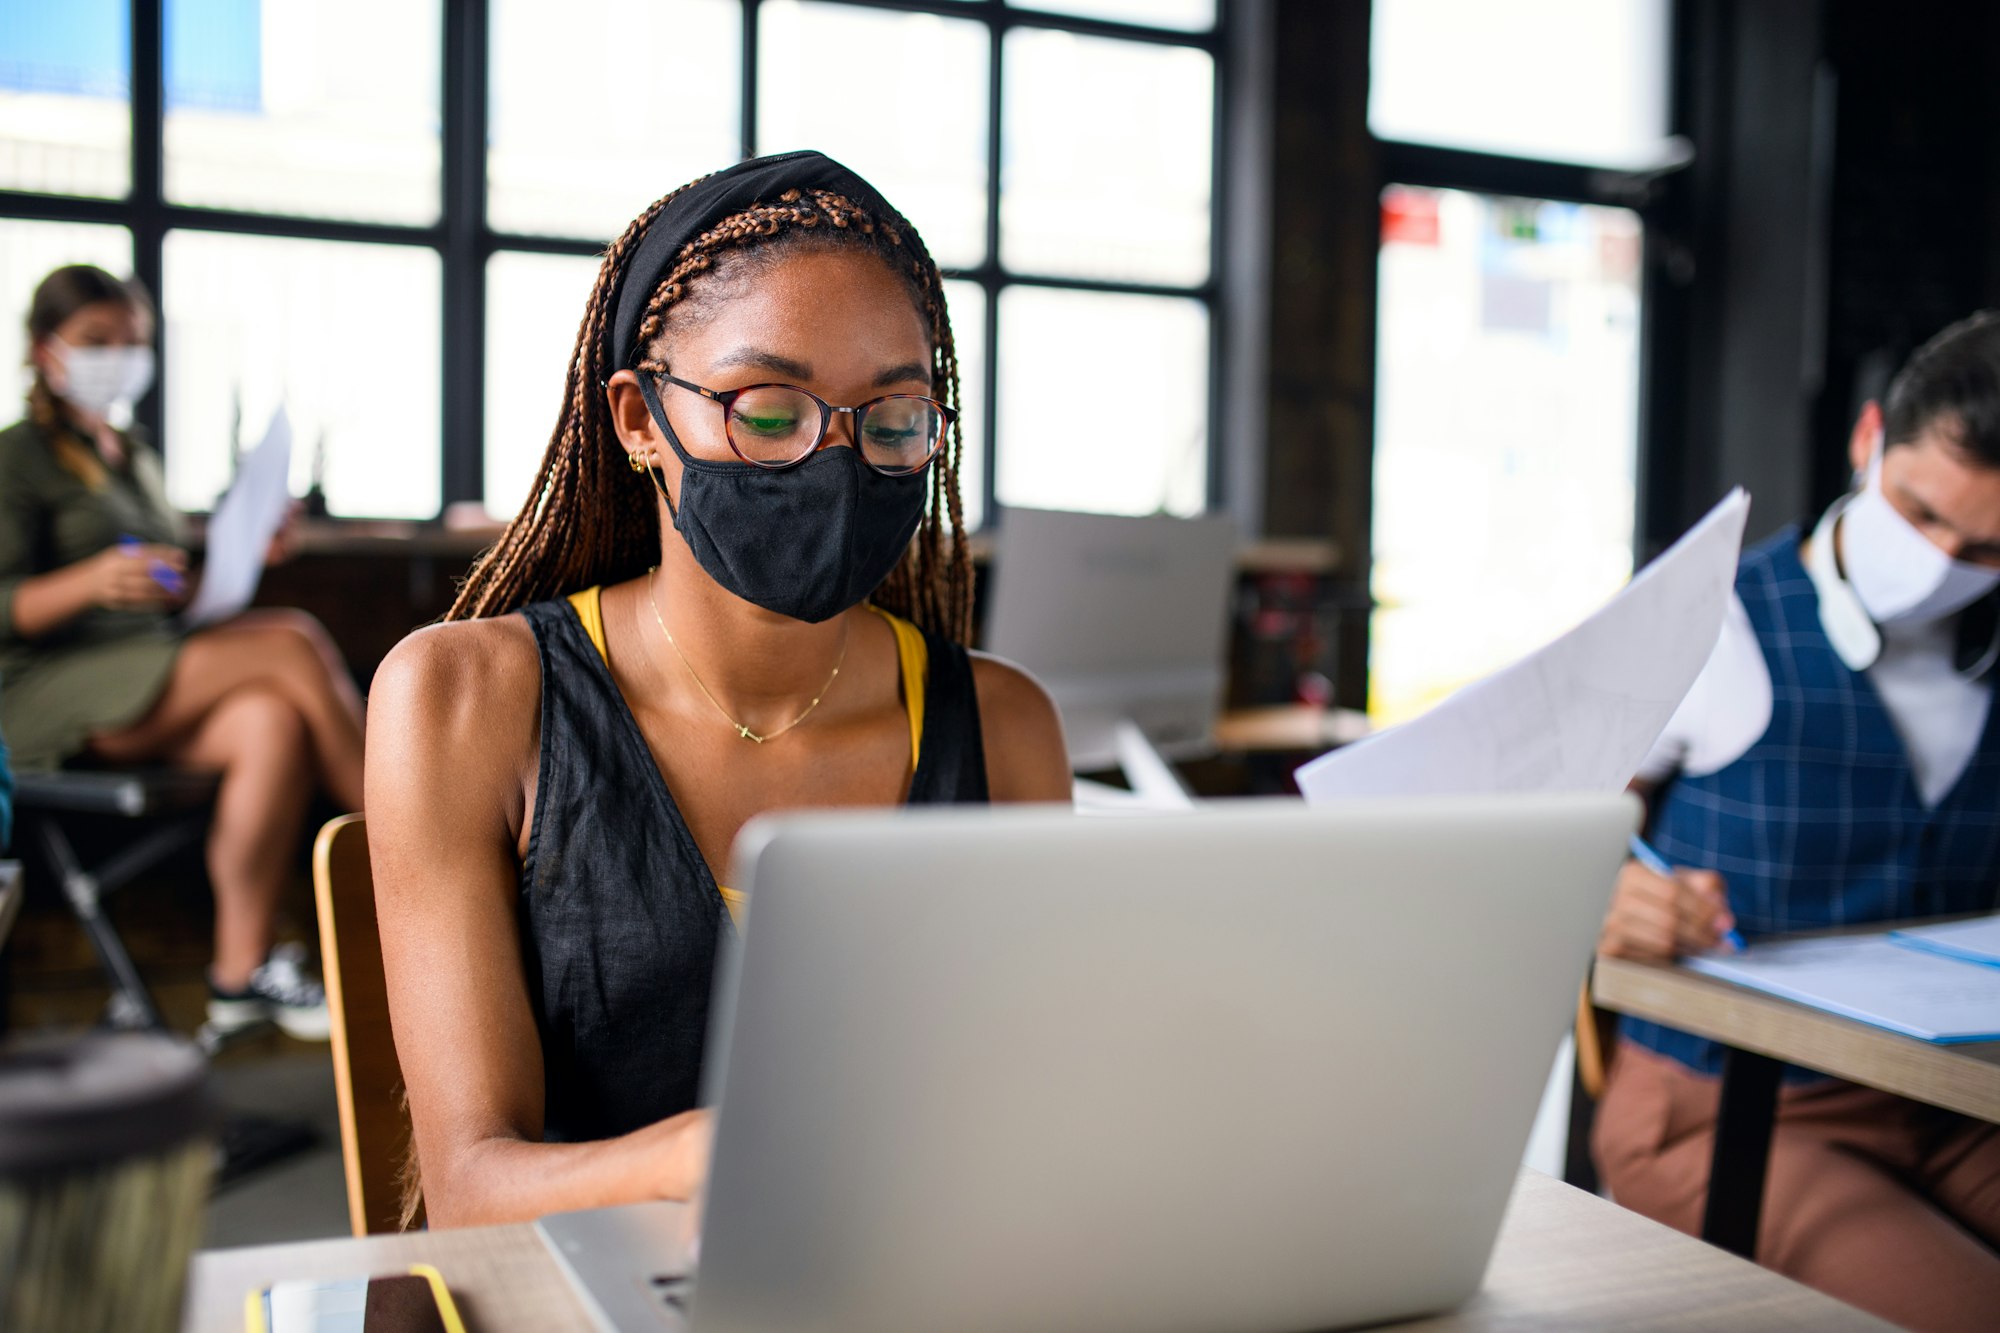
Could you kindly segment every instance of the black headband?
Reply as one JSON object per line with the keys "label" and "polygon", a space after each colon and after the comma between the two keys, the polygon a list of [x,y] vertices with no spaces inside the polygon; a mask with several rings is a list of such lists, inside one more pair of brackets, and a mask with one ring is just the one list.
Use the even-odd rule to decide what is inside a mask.
{"label": "black headband", "polygon": [[760,204],[776,202],[788,190],[823,190],[840,194],[881,222],[899,217],[877,191],[854,172],[817,151],[805,150],[746,160],[688,186],[659,213],[641,239],[620,283],[611,330],[611,369],[631,368],[638,350],[639,329],[652,292],[674,266],[683,247],[724,220]]}

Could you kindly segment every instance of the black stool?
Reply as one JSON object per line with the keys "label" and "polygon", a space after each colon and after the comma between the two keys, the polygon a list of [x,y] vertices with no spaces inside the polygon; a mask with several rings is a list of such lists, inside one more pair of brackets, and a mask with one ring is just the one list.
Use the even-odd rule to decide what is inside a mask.
{"label": "black stool", "polygon": [[[64,897],[91,941],[112,989],[106,1020],[117,1028],[165,1030],[165,1024],[150,992],[102,905],[108,896],[205,834],[219,783],[217,775],[154,768],[150,770],[79,770],[27,771],[16,774],[15,810],[26,831],[37,837],[61,883]],[[85,866],[64,823],[65,816],[107,815],[155,822],[155,826],[133,843],[94,866]],[[204,1046],[214,1044],[204,1028]]]}
{"label": "black stool", "polygon": [[[36,835],[60,881],[65,899],[89,937],[112,989],[105,1020],[113,1028],[168,1030],[150,991],[102,906],[107,897],[185,847],[201,841],[208,826],[220,780],[218,775],[165,769],[25,771],[16,774],[15,811],[25,833]],[[309,1125],[260,1116],[229,1114],[224,1121],[216,1185],[220,1189],[260,1167],[310,1147],[317,1138]],[[134,842],[93,866],[85,865],[64,822],[66,817],[106,815],[153,822],[154,826]],[[195,1040],[207,1055],[267,1025],[239,1029],[225,1037],[205,1022]]]}

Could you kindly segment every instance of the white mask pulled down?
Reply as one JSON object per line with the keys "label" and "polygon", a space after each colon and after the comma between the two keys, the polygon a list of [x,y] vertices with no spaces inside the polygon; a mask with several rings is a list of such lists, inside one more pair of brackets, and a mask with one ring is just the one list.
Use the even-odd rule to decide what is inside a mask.
{"label": "white mask pulled down", "polygon": [[61,397],[75,407],[98,417],[112,418],[122,414],[151,387],[155,371],[154,353],[149,346],[133,345],[98,347],[73,347],[58,338],[50,339],[62,369]]}
{"label": "white mask pulled down", "polygon": [[1914,624],[1937,620],[1960,611],[2000,585],[2000,570],[1956,560],[1937,547],[1890,503],[1882,487],[1882,449],[1878,444],[1861,489],[1846,505],[1840,519],[1841,560],[1847,579],[1870,618],[1878,625]]}

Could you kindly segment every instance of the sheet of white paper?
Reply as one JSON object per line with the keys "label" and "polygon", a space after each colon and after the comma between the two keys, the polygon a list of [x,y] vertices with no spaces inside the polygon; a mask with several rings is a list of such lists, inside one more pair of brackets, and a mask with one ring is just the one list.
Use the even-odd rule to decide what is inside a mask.
{"label": "sheet of white paper", "polygon": [[1073,804],[1078,815],[1096,817],[1146,816],[1186,810],[1186,801],[1180,801],[1164,804],[1143,794],[1077,777],[1073,782]]}
{"label": "sheet of white paper", "polygon": [[236,479],[213,513],[207,528],[206,552],[200,584],[181,619],[190,628],[225,620],[243,611],[255,595],[270,543],[284,521],[291,499],[288,488],[292,435],[287,415],[281,406],[275,413],[261,442],[241,458]]}
{"label": "sheet of white paper", "polygon": [[2000,1039],[2000,970],[1895,945],[1885,933],[1856,936],[1795,940],[1756,945],[1738,955],[1704,954],[1686,959],[1688,968],[1927,1041],[1949,1043]]}
{"label": "sheet of white paper", "polygon": [[1906,947],[1925,950],[1993,967],[2000,968],[2000,914],[1977,919],[1891,931],[1892,940]]}
{"label": "sheet of white paper", "polygon": [[1750,497],[1738,488],[1590,619],[1527,658],[1458,692],[1423,716],[1316,759],[1296,772],[1301,792],[1313,802],[1358,797],[1616,791],[1626,786],[1706,663],[1718,637],[1735,576]]}

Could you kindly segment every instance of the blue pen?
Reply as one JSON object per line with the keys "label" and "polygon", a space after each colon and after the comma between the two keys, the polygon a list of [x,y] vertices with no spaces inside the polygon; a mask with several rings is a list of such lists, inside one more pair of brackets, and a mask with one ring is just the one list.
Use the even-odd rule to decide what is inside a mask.
{"label": "blue pen", "polygon": [[[1638,835],[1633,833],[1629,841],[1629,847],[1633,858],[1649,871],[1666,878],[1674,878],[1674,871],[1665,858]],[[1738,930],[1732,929],[1724,932],[1722,939],[1733,951],[1742,952],[1748,947]]]}
{"label": "blue pen", "polygon": [[[150,575],[157,584],[170,595],[178,596],[184,591],[185,583],[181,575],[163,561],[155,559],[150,562]],[[128,534],[121,537],[119,543],[122,550],[135,551],[142,545],[138,538]]]}

